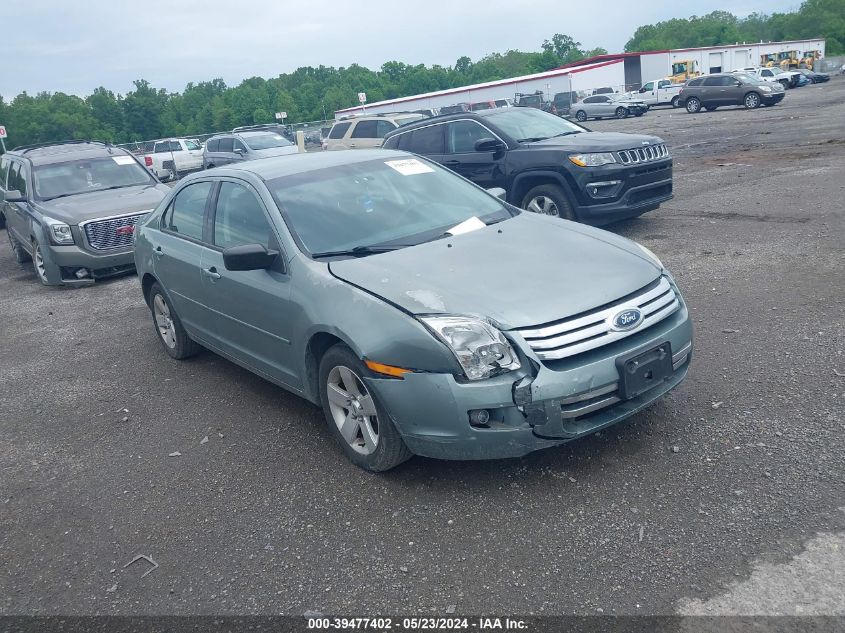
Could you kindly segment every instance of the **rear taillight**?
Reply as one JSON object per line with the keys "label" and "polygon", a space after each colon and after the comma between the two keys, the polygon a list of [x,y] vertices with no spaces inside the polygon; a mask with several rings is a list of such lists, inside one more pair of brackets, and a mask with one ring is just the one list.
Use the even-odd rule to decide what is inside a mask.
{"label": "rear taillight", "polygon": [[149,167],[153,166],[153,161],[151,157],[152,156],[145,156],[144,158],[145,166]]}

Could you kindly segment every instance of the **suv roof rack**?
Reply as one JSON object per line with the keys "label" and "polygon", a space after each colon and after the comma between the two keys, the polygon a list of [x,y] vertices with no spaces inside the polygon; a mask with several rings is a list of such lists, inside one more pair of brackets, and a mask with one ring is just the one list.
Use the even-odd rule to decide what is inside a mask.
{"label": "suv roof rack", "polygon": [[269,123],[265,124],[257,124],[237,127],[233,128],[231,133],[235,133],[239,132],[272,129],[281,128],[286,129],[285,125],[277,123]]}
{"label": "suv roof rack", "polygon": [[111,143],[105,141],[93,140],[78,139],[74,140],[69,140],[53,142],[47,142],[14,147],[11,151],[25,154],[33,150],[55,146],[77,144],[98,144],[104,147],[111,147]]}

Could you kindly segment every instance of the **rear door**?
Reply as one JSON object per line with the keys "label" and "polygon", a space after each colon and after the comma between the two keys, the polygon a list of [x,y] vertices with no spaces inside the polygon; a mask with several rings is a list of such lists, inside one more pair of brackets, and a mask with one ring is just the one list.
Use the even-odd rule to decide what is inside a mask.
{"label": "rear door", "polygon": [[443,165],[484,188],[499,187],[506,188],[506,181],[504,171],[505,151],[501,150],[497,152],[490,151],[482,152],[476,151],[475,146],[476,142],[483,139],[498,139],[497,135],[489,129],[474,120],[459,120],[449,122],[446,127],[446,144]]}
{"label": "rear door", "polygon": [[217,160],[215,164],[219,165],[233,163],[235,155],[234,152],[234,137],[223,137],[219,139],[218,147]]}
{"label": "rear door", "polygon": [[702,83],[701,94],[701,99],[704,106],[719,106],[724,105],[728,102],[728,98],[726,94],[726,88],[722,82],[722,77],[718,76],[705,77]]}
{"label": "rear door", "polygon": [[423,127],[398,135],[397,149],[422,155],[439,163],[443,163],[445,159],[445,136],[446,124],[437,124]]}
{"label": "rear door", "polygon": [[213,316],[208,307],[201,276],[202,252],[208,248],[206,225],[206,220],[211,194],[214,188],[214,181],[208,180],[193,183],[180,190],[170,203],[162,216],[158,231],[150,232],[150,240],[153,250],[154,269],[155,275],[167,293],[176,312],[188,332],[206,340],[214,340]]}
{"label": "rear door", "polygon": [[369,120],[360,120],[356,122],[349,136],[347,145],[351,149],[357,149],[376,148],[382,145],[384,135],[397,127],[389,121],[371,119]]}
{"label": "rear door", "polygon": [[[212,247],[204,252],[202,261],[203,281],[216,324],[217,342],[223,350],[243,363],[292,387],[301,388],[301,382],[294,370],[291,342],[294,314],[290,297],[290,279],[284,265],[285,258],[265,205],[251,185],[235,178],[221,181],[210,223]],[[276,263],[267,270],[231,271],[224,266],[223,249],[244,244],[259,244],[270,250],[281,251]]]}

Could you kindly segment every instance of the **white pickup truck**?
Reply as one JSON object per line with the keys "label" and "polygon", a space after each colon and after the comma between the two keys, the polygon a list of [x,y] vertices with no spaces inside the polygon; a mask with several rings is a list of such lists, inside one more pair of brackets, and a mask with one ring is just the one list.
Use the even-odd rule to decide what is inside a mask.
{"label": "white pickup truck", "polygon": [[753,76],[760,80],[768,82],[777,82],[782,84],[785,89],[795,87],[798,83],[800,73],[793,71],[785,71],[777,67],[749,67],[733,71],[735,73],[741,73]]}
{"label": "white pickup truck", "polygon": [[636,98],[644,102],[649,106],[671,105],[673,107],[679,107],[680,103],[680,92],[684,84],[673,84],[670,80],[664,79],[649,81],[641,87],[638,91],[630,93],[631,97]]}
{"label": "white pickup truck", "polygon": [[146,166],[161,180],[169,180],[189,172],[203,169],[203,147],[196,139],[186,139],[172,138],[164,139],[155,142],[152,153],[145,155],[143,159]]}

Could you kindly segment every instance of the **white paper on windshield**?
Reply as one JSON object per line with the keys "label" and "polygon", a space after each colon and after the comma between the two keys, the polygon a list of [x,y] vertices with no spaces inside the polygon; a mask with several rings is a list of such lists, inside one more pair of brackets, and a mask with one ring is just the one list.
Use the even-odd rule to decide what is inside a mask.
{"label": "white paper on windshield", "polygon": [[404,160],[400,160],[386,161],[385,164],[405,176],[427,173],[432,173],[434,170],[417,159],[406,159]]}
{"label": "white paper on windshield", "polygon": [[446,233],[454,236],[474,231],[482,228],[487,225],[477,217],[473,216],[448,230]]}
{"label": "white paper on windshield", "polygon": [[116,156],[112,157],[115,162],[119,165],[128,165],[133,164],[136,162],[134,158],[130,156]]}

